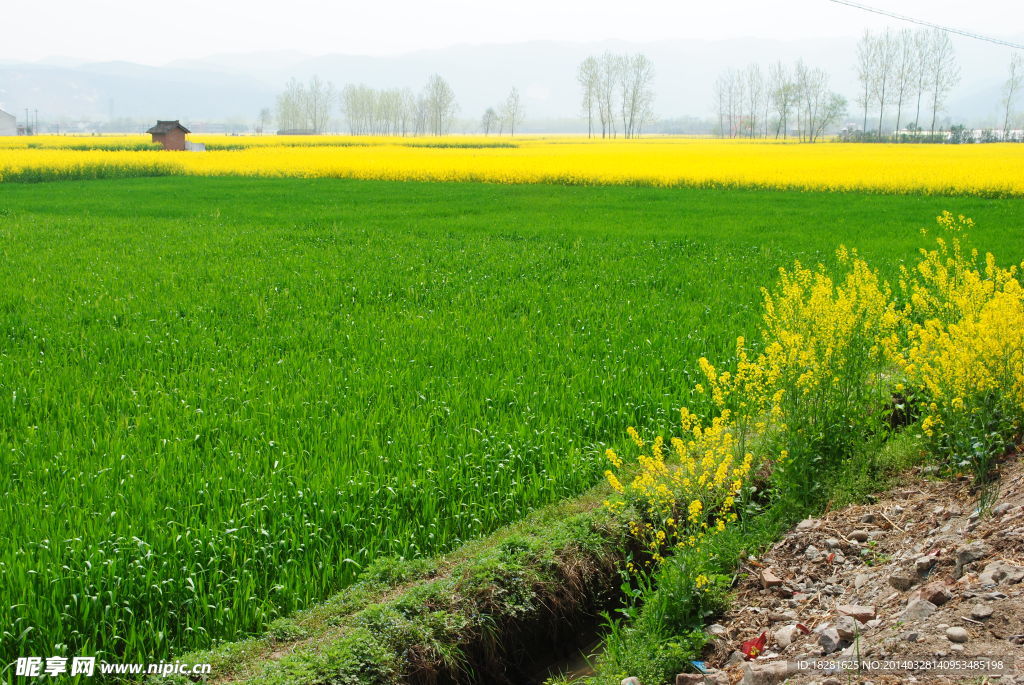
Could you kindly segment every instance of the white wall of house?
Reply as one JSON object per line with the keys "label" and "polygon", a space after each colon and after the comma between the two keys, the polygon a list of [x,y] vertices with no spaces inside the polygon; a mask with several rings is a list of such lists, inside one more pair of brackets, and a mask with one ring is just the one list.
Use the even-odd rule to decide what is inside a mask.
{"label": "white wall of house", "polygon": [[4,111],[0,110],[0,136],[13,136],[17,135],[16,118],[12,115]]}

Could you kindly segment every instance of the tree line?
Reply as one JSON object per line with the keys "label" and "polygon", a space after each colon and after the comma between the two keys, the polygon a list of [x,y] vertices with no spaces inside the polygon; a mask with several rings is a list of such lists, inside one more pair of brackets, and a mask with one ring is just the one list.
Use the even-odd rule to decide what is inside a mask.
{"label": "tree line", "polygon": [[766,73],[756,62],[743,69],[728,69],[716,79],[714,96],[720,136],[730,138],[746,137],[751,138],[788,138],[792,131],[801,141],[814,142],[846,112],[847,102],[843,96],[830,90],[828,74],[823,69],[810,67],[801,59],[791,66],[780,61],[770,66]]}
{"label": "tree line", "polygon": [[653,86],[654,70],[652,61],[640,52],[632,55],[606,52],[601,55],[588,57],[578,66],[577,77],[583,93],[582,109],[587,119],[588,137],[596,136],[599,124],[601,138],[615,138],[620,134],[627,139],[641,135],[644,126],[653,119]]}
{"label": "tree line", "polygon": [[[862,110],[861,139],[895,140],[900,141],[922,138],[927,121],[927,139],[934,139],[937,132],[938,115],[945,110],[949,94],[961,79],[961,72],[949,34],[938,29],[902,30],[887,29],[877,34],[867,30],[857,45],[857,74],[860,90],[856,100]],[[1003,87],[1001,103],[1001,135],[987,129],[982,136],[982,141],[1019,140],[1012,131],[1016,102],[1024,83],[1024,57],[1018,52],[1011,55],[1008,77]],[[974,142],[970,132],[962,124],[950,129],[952,142]],[[894,109],[895,117],[891,138],[885,124],[887,114],[892,115]],[[877,120],[869,123],[869,111],[878,113]],[[905,130],[900,126],[906,121]],[[923,123],[922,114],[927,118]]]}
{"label": "tree line", "polygon": [[514,136],[516,129],[522,122],[525,115],[518,88],[513,87],[504,102],[496,107],[488,107],[485,111],[481,120],[480,128],[484,135],[489,135],[493,132],[502,135],[507,128],[510,135]]}
{"label": "tree line", "polygon": [[1001,104],[1003,109],[1003,140],[1015,139],[1018,142],[1024,142],[1024,136],[1019,131],[1014,139],[1012,134],[1012,127],[1016,101],[1024,87],[1024,54],[1016,52],[1011,55],[1008,77],[1003,88],[1003,96]]}
{"label": "tree line", "polygon": [[[949,36],[939,29],[887,29],[876,34],[867,30],[857,44],[856,61],[858,92],[855,98],[861,120],[861,130],[843,132],[847,140],[932,139],[949,94],[960,80],[960,70]],[[718,134],[728,138],[795,138],[815,143],[847,113],[847,99],[830,88],[829,74],[800,60],[790,64],[777,62],[765,68],[756,63],[722,72],[714,85],[714,105]],[[276,118],[280,131],[322,133],[339,107],[352,135],[444,135],[451,131],[459,109],[452,86],[438,74],[433,74],[418,94],[407,88],[379,89],[350,83],[341,90],[315,76],[304,83],[292,77],[276,101]],[[654,121],[654,65],[646,55],[605,53],[585,58],[576,69],[588,136],[636,138]],[[524,120],[524,110],[519,90],[513,87],[503,102],[485,109],[478,127],[483,134],[514,135]],[[1024,88],[1024,55],[1014,53],[1001,100],[1002,136],[996,133],[984,139],[1016,140],[1012,129],[1017,101]],[[259,115],[258,130],[269,128],[273,115],[266,108]],[[885,125],[895,117],[891,132]]]}
{"label": "tree line", "polygon": [[[908,123],[907,130],[917,133],[923,130],[921,123],[922,106],[927,114],[930,109],[929,133],[935,135],[938,114],[943,110],[949,94],[960,78],[960,69],[948,34],[938,29],[902,30],[887,29],[877,35],[867,30],[857,45],[856,63],[859,91],[856,100],[862,109],[862,131],[864,136],[884,137],[887,132],[884,124],[886,114],[894,107],[896,117],[893,132],[899,134],[906,113],[908,121],[913,115],[913,122]],[[869,111],[878,111],[877,126],[869,130]]]}
{"label": "tree line", "polygon": [[322,133],[326,128],[338,96],[332,83],[321,80],[318,76],[314,76],[304,83],[293,77],[287,83],[284,91],[278,95],[276,105],[276,116],[279,129],[292,132]]}
{"label": "tree line", "polygon": [[[282,132],[319,134],[325,131],[334,111],[340,108],[353,135],[443,135],[450,132],[458,107],[453,89],[440,75],[433,74],[419,94],[415,94],[409,89],[376,89],[363,85],[348,85],[339,92],[332,83],[323,81],[315,76],[305,83],[292,78],[277,99],[276,112],[278,127]],[[269,112],[264,111],[260,117],[260,128],[269,123]]]}
{"label": "tree line", "polygon": [[443,135],[449,133],[458,110],[454,92],[446,80],[435,74],[429,78],[427,83],[418,95],[409,89],[376,89],[363,85],[347,85],[341,93],[341,108],[352,135]]}

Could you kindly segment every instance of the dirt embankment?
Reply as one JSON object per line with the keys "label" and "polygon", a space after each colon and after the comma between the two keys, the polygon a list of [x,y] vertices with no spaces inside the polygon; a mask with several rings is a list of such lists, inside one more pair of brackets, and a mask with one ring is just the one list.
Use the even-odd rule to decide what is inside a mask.
{"label": "dirt embankment", "polygon": [[1020,451],[1004,459],[996,492],[983,507],[967,478],[950,482],[931,479],[926,469],[909,476],[904,485],[878,498],[873,504],[832,511],[820,518],[802,521],[762,557],[748,560],[731,610],[708,630],[714,637],[706,662],[707,675],[679,675],[678,683],[702,682],[765,685],[782,682],[807,683],[951,683],[974,682],[1024,683],[1024,456]]}

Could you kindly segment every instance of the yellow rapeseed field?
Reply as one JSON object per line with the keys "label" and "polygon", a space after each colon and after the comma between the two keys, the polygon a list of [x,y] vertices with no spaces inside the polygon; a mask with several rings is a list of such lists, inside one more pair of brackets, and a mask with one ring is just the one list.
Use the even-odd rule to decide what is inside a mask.
{"label": "yellow rapeseed field", "polygon": [[1024,196],[1024,145],[1004,144],[968,145],[797,143],[679,138],[601,141],[575,137],[545,137],[505,138],[474,136],[435,138],[385,138],[330,136],[283,137],[191,136],[211,147],[206,153],[174,153],[148,149],[146,136],[75,137],[42,136],[0,140],[0,178],[7,181],[176,174],[354,178],[433,181],[479,181],[500,183],[623,184],[654,186],[715,186],[790,189],[1002,196]]}

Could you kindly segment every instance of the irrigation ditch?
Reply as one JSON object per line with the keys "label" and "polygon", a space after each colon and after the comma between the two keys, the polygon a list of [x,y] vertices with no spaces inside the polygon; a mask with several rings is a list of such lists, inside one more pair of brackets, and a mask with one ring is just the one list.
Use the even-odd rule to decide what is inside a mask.
{"label": "irrigation ditch", "polygon": [[[384,559],[365,570],[358,581],[321,604],[273,623],[261,637],[223,644],[213,649],[180,656],[178,661],[212,664],[207,682],[276,685],[306,683],[406,683],[429,685],[481,682],[509,685],[530,685],[567,672],[585,675],[588,663],[581,655],[598,645],[603,613],[622,605],[620,567],[630,544],[623,526],[613,520],[603,506],[603,486],[579,498],[543,508],[481,540],[468,543],[451,554],[428,560]],[[168,683],[165,677],[151,682]]]}

